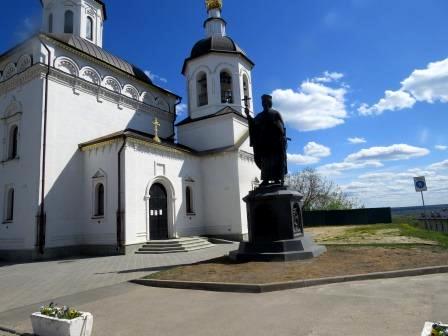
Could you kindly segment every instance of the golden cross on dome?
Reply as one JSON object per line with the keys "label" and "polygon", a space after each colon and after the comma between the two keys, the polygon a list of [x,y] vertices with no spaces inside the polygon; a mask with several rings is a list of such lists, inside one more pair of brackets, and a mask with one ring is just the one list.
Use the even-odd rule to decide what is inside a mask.
{"label": "golden cross on dome", "polygon": [[159,138],[158,133],[159,129],[158,129],[161,125],[158,119],[156,117],[153,122],[154,128],[154,136],[153,140],[158,143],[161,143],[161,139]]}
{"label": "golden cross on dome", "polygon": [[222,9],[223,3],[222,5],[222,0],[205,0],[207,9],[209,11],[213,9]]}

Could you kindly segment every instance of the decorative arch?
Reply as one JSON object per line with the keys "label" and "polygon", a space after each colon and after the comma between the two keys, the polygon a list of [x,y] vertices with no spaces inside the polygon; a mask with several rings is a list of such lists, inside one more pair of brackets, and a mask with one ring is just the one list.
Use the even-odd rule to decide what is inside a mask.
{"label": "decorative arch", "polygon": [[200,65],[199,67],[192,72],[191,77],[187,78],[190,80],[193,80],[197,78],[197,76],[200,72],[204,72],[209,76],[211,75],[212,71],[208,66],[204,65]]}
{"label": "decorative arch", "polygon": [[146,104],[154,106],[156,104],[156,100],[154,95],[152,93],[145,91],[141,93],[140,97],[140,101]]}
{"label": "decorative arch", "polygon": [[20,73],[31,67],[32,63],[32,58],[30,55],[26,54],[20,57],[17,63],[17,72]]}
{"label": "decorative arch", "polygon": [[168,103],[163,97],[159,96],[155,98],[156,104],[156,106],[162,110],[169,112],[170,108]]}
{"label": "decorative arch", "polygon": [[119,81],[115,78],[110,76],[106,76],[103,80],[102,82],[102,86],[105,87],[105,88],[115,92],[120,93],[122,92],[122,87]]}
{"label": "decorative arch", "polygon": [[82,68],[80,72],[80,77],[92,83],[99,85],[101,84],[101,76],[98,72],[98,71],[91,67],[87,66],[86,66]]}
{"label": "decorative arch", "polygon": [[79,75],[79,68],[76,62],[70,58],[64,56],[60,56],[55,60],[54,64],[55,68],[56,68],[64,72],[72,75],[78,77]]}
{"label": "decorative arch", "polygon": [[136,100],[139,100],[139,93],[137,89],[133,86],[129,84],[127,84],[123,87],[122,94]]}
{"label": "decorative arch", "polygon": [[150,190],[153,185],[157,183],[161,184],[165,189],[167,193],[168,203],[168,234],[171,239],[176,237],[175,221],[176,207],[175,203],[176,199],[175,194],[175,189],[173,185],[169,179],[164,176],[157,176],[150,181],[147,185],[145,193],[146,212],[147,232],[147,237],[150,241],[150,221],[149,210]]}
{"label": "decorative arch", "polygon": [[10,79],[12,77],[17,74],[17,69],[15,64],[13,63],[8,63],[4,69],[3,73],[2,80],[3,81]]}
{"label": "decorative arch", "polygon": [[7,119],[13,116],[22,112],[23,108],[21,103],[17,100],[15,96],[13,96],[10,103],[8,105],[5,110],[4,118]]}

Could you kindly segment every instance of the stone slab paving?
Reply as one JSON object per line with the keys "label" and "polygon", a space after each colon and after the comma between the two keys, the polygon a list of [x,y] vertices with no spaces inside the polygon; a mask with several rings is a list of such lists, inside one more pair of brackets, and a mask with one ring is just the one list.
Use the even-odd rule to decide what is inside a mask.
{"label": "stone slab paving", "polygon": [[[82,310],[92,312],[94,316],[94,336],[156,335],[161,336],[211,336],[251,335],[262,336],[325,336],[342,335],[346,336],[419,335],[426,321],[447,320],[446,305],[448,301],[448,276],[444,274],[405,278],[366,281],[331,285],[260,294],[221,293],[201,291],[153,288],[124,283],[63,298],[70,304],[74,304]],[[16,329],[24,333],[31,332],[31,325],[28,317],[34,307],[27,307],[14,311],[10,320]],[[0,325],[4,318],[7,313],[0,313]]]}
{"label": "stone slab paving", "polygon": [[225,244],[202,250],[185,253],[180,253],[157,255],[132,255],[94,258],[76,258],[63,260],[18,264],[0,264],[0,313],[35,303],[50,301],[59,297],[125,282],[162,269],[171,266],[189,264],[222,256],[237,248],[237,245]]}

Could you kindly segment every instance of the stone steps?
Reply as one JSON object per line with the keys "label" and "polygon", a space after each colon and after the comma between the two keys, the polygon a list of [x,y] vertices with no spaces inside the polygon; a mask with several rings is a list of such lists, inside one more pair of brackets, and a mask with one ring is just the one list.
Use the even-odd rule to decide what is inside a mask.
{"label": "stone steps", "polygon": [[178,239],[166,240],[151,241],[143,245],[135,254],[154,254],[177,253],[188,252],[208,248],[215,246],[207,240],[199,237],[190,237],[188,238],[182,238]]}

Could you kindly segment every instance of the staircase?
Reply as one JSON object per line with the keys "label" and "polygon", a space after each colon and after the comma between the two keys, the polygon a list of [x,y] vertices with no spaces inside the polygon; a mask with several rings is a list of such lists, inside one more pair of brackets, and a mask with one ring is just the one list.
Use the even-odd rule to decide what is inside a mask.
{"label": "staircase", "polygon": [[207,240],[203,238],[197,237],[189,237],[185,238],[166,240],[162,240],[150,241],[142,246],[135,254],[156,254],[175,253],[188,252],[212,247],[215,246]]}

